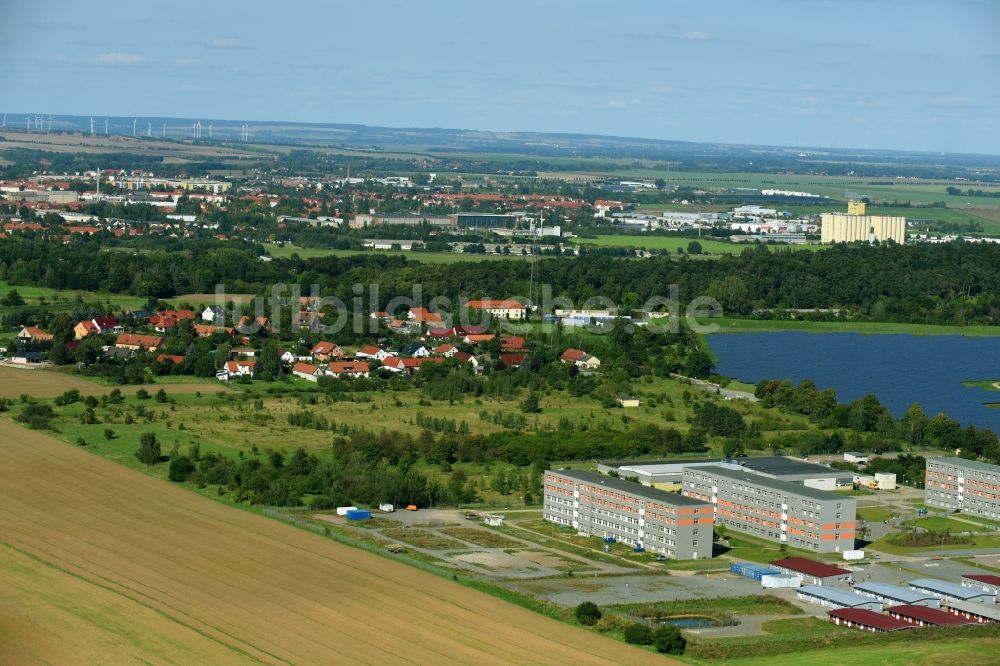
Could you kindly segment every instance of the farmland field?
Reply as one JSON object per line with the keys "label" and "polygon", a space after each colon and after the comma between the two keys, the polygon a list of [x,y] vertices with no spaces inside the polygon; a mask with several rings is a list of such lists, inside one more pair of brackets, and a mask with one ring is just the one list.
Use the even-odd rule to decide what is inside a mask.
{"label": "farmland field", "polygon": [[[600,235],[595,238],[578,238],[574,240],[579,244],[609,247],[624,247],[643,248],[647,250],[666,250],[672,252],[682,249],[686,252],[689,244],[694,241],[698,242],[703,248],[702,255],[691,255],[696,256],[729,254],[738,255],[751,246],[747,244],[733,243],[702,238],[676,237],[641,235]],[[824,246],[814,245],[773,245],[768,248],[775,252],[783,249],[794,250],[815,251],[824,249]]]}
{"label": "farmland field", "polygon": [[0,423],[0,568],[5,584],[0,590],[0,657],[2,663],[89,661],[240,663],[571,663],[668,663],[664,658],[552,620],[430,574],[245,511],[235,510],[9,423]]}
{"label": "farmland field", "polygon": [[117,387],[125,394],[133,394],[140,388],[156,390],[162,388],[169,394],[194,393],[198,391],[227,391],[228,389],[218,381],[208,380],[200,380],[194,377],[185,377],[183,382],[173,383],[121,386],[120,387],[101,384],[79,376],[57,371],[0,366],[0,397],[15,398],[23,394],[39,398],[54,397],[72,389],[79,390],[82,395],[103,395]]}

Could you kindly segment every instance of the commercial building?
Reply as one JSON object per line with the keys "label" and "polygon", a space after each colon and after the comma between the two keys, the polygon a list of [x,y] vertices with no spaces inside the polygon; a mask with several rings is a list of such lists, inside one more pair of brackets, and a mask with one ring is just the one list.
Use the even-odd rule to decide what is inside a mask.
{"label": "commercial building", "polygon": [[942,610],[916,605],[901,605],[887,608],[886,611],[890,617],[903,620],[918,627],[931,626],[958,626],[976,623],[976,620],[959,616]]}
{"label": "commercial building", "polygon": [[571,526],[582,534],[610,539],[678,559],[712,558],[713,510],[710,504],[680,495],[646,487],[640,484],[587,471],[567,470],[547,470],[544,476],[544,519],[560,525]]}
{"label": "commercial building", "polygon": [[716,521],[732,529],[798,548],[820,552],[841,552],[854,549],[856,500],[852,498],[741,470],[730,469],[719,465],[684,468],[682,493],[686,496],[711,503],[715,508]]}
{"label": "commercial building", "polygon": [[896,605],[923,606],[937,609],[940,605],[940,599],[931,593],[917,591],[906,587],[870,581],[856,584],[852,587],[855,593],[877,599],[889,605]]}
{"label": "commercial building", "polygon": [[739,471],[748,471],[766,478],[796,483],[823,490],[833,490],[839,488],[852,488],[854,475],[850,472],[780,456],[762,456],[727,459],[691,459],[675,461],[620,462],[599,464],[598,470],[604,473],[614,471],[620,475],[637,477],[644,484],[669,489],[679,487],[683,480],[683,470],[709,466],[717,466]]}
{"label": "commercial building", "polygon": [[821,218],[821,242],[825,244],[844,242],[884,242],[890,240],[900,244],[905,243],[906,218],[899,216],[887,216],[855,215],[840,213],[822,213]]}
{"label": "commercial building", "polygon": [[804,582],[812,586],[826,586],[849,583],[852,579],[852,573],[848,570],[806,558],[792,557],[770,562],[770,566],[785,573],[801,576]]}
{"label": "commercial building", "polygon": [[942,603],[943,609],[948,612],[968,619],[974,620],[978,623],[993,623],[1000,622],[1000,610],[997,606],[957,600],[947,600]]}
{"label": "commercial building", "polygon": [[925,505],[988,517],[994,519],[1000,519],[1000,466],[955,457],[927,458],[925,472]]}
{"label": "commercial building", "polygon": [[525,318],[527,307],[515,300],[511,299],[496,300],[494,299],[479,299],[477,300],[471,300],[466,303],[467,308],[488,312],[491,316],[511,320],[520,320]]}
{"label": "commercial building", "polygon": [[387,225],[418,226],[425,224],[430,226],[443,227],[454,227],[456,223],[455,217],[448,215],[426,215],[414,213],[379,212],[373,213],[357,213],[349,222],[349,227],[353,229]]}
{"label": "commercial building", "polygon": [[982,574],[967,574],[962,576],[961,585],[966,587],[975,588],[980,588],[995,595],[1000,593],[1000,575]]}
{"label": "commercial building", "polygon": [[969,587],[935,579],[916,579],[907,582],[911,589],[933,594],[945,602],[954,600],[985,604],[995,604],[997,595],[982,588],[976,587]]}
{"label": "commercial building", "polygon": [[865,631],[881,633],[907,629],[911,629],[915,626],[903,620],[890,617],[880,613],[864,609],[843,608],[830,611],[829,616],[833,623]]}
{"label": "commercial building", "polygon": [[834,609],[843,608],[861,609],[873,611],[881,611],[883,607],[882,603],[870,597],[863,596],[839,589],[819,586],[802,586],[796,590],[796,599]]}

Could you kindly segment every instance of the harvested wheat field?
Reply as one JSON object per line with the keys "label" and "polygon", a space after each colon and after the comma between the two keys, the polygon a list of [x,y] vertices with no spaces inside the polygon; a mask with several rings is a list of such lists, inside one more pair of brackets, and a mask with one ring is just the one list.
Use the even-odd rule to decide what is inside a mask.
{"label": "harvested wheat field", "polygon": [[0,663],[352,663],[482,664],[573,663],[671,663],[664,658],[555,621],[427,573],[248,512],[241,511],[120,466],[44,435],[0,420],[0,626]]}
{"label": "harvested wheat field", "polygon": [[118,386],[100,384],[83,377],[63,372],[33,368],[22,368],[6,366],[0,366],[0,397],[15,398],[23,394],[39,398],[55,397],[71,389],[78,389],[82,395],[100,395],[108,393],[117,387],[123,394],[133,394],[141,387],[153,393],[161,388],[168,394],[174,394],[230,390],[222,383],[217,381],[202,380],[192,377],[190,382]]}

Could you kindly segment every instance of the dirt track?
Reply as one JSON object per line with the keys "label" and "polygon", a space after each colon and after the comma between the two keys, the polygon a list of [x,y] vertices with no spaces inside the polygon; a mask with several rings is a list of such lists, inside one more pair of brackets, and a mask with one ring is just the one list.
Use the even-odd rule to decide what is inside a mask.
{"label": "dirt track", "polygon": [[670,664],[667,659],[549,619],[399,563],[344,546],[290,526],[226,506],[120,466],[42,434],[0,420],[0,581],[0,663],[131,662],[199,663],[467,663],[484,664],[585,663]]}

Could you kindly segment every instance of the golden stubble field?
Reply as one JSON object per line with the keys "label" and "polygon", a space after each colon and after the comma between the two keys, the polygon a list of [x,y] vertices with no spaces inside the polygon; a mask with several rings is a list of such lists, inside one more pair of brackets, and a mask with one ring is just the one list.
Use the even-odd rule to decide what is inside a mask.
{"label": "golden stubble field", "polygon": [[665,658],[544,617],[444,579],[255,514],[234,509],[7,422],[0,422],[0,637],[0,663],[261,663],[328,664],[333,663],[502,664],[671,663]]}
{"label": "golden stubble field", "polygon": [[117,388],[125,394],[134,394],[141,387],[152,393],[162,388],[169,394],[182,394],[199,392],[213,392],[230,390],[223,384],[216,381],[202,380],[192,377],[190,382],[118,386],[103,385],[83,377],[63,372],[31,368],[0,366],[0,398],[16,398],[23,394],[38,398],[56,397],[71,389],[78,389],[82,395],[103,395]]}

